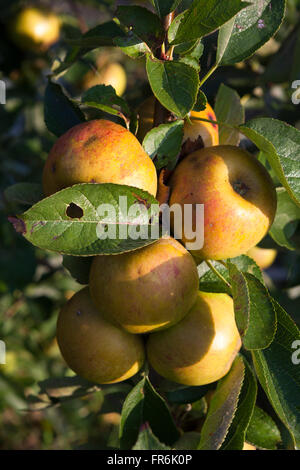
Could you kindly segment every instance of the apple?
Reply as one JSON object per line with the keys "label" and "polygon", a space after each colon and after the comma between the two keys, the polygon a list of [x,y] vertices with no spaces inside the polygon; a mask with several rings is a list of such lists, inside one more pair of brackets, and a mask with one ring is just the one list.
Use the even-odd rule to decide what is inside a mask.
{"label": "apple", "polygon": [[162,238],[152,244],[137,250],[117,255],[96,256],[92,263],[90,274],[90,288],[91,296],[97,309],[104,315],[106,319],[134,334],[145,333],[156,330],[166,328],[176,323],[186,315],[196,300],[198,287],[198,275],[196,265],[192,257],[179,242],[171,238]]}
{"label": "apple", "polygon": [[242,450],[250,451],[255,450],[256,450],[256,447],[246,442],[244,442],[244,445]]}
{"label": "apple", "polygon": [[55,14],[34,7],[30,7],[22,10],[15,16],[9,26],[9,33],[12,40],[22,49],[37,52],[42,52],[46,50],[59,39],[60,31],[60,20]]}
{"label": "apple", "polygon": [[[195,152],[184,158],[175,170],[170,180],[170,205],[204,204],[204,244],[202,248],[190,251],[197,260],[210,259],[217,260],[235,257],[245,253],[259,242],[266,234],[270,228],[275,216],[277,200],[273,183],[268,173],[261,163],[253,156],[247,152],[235,146],[224,145],[204,148]],[[183,243],[194,241],[185,239],[183,229]],[[193,222],[195,231],[195,216]]]}
{"label": "apple", "polygon": [[157,176],[155,166],[134,135],[122,126],[107,120],[98,119],[78,124],[69,130],[56,141],[49,154],[43,170],[43,186],[45,195],[50,195],[66,187],[79,183],[112,183],[133,186],[144,190],[155,196],[157,189]]}
{"label": "apple", "polygon": [[85,90],[96,85],[101,85],[99,84],[107,85],[111,85],[115,90],[117,95],[121,96],[125,91],[127,83],[127,78],[126,73],[122,65],[116,62],[112,62],[107,64],[95,71],[90,70],[86,75],[83,80],[83,89]]}
{"label": "apple", "polygon": [[233,300],[227,294],[203,292],[199,291],[196,302],[184,319],[167,330],[150,334],[147,346],[147,352],[149,363],[157,373],[167,379],[181,384],[195,386],[208,384],[218,380],[227,374],[235,357],[241,346],[241,339],[235,323]]}
{"label": "apple", "polygon": [[269,268],[274,262],[277,256],[277,250],[273,249],[261,248],[257,246],[251,248],[247,253],[248,256],[251,257],[262,270]]}
{"label": "apple", "polygon": [[57,323],[57,341],[62,355],[69,367],[80,376],[89,381],[101,384],[119,382],[128,379],[137,373],[143,364],[144,360],[144,346],[141,338],[131,334],[107,322],[91,301],[88,286],[75,294],[60,311]]}
{"label": "apple", "polygon": [[[200,112],[192,111],[189,113],[190,123],[186,120],[184,126],[183,150],[185,154],[190,153],[200,148],[219,144],[218,124],[201,121],[194,118],[201,118],[216,121],[216,116],[211,106],[207,103],[206,109]],[[155,107],[155,97],[151,96],[142,103],[138,109],[139,119],[139,126],[137,135],[138,139],[142,142],[145,136],[153,127],[153,119]]]}

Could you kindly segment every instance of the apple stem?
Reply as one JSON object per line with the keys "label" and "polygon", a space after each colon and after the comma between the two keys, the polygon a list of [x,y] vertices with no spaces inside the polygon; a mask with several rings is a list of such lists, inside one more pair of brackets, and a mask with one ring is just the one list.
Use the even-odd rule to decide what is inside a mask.
{"label": "apple stem", "polygon": [[205,261],[207,265],[218,277],[222,282],[226,284],[226,285],[231,291],[231,286],[228,282],[219,272],[213,265],[210,260],[205,260]]}
{"label": "apple stem", "polygon": [[215,64],[207,73],[201,80],[200,83],[199,87],[203,87],[202,86],[206,81],[215,71],[218,67],[218,64]]}

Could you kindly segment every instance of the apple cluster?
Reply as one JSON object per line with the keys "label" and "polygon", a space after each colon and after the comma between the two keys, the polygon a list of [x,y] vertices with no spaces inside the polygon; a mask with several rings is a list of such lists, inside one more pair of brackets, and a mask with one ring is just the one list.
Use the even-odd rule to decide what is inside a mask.
{"label": "apple cluster", "polygon": [[[102,255],[94,257],[90,271],[89,285],[74,295],[60,311],[57,326],[57,339],[62,354],[68,366],[85,379],[101,384],[118,382],[129,378],[139,371],[146,357],[155,371],[167,379],[185,385],[203,385],[217,381],[227,373],[241,346],[241,340],[235,321],[233,301],[229,294],[200,292],[197,263],[203,260],[221,260],[247,253],[266,235],[273,221],[276,209],[276,194],[269,174],[256,158],[238,147],[219,145],[216,116],[208,104],[204,111],[192,114],[185,125],[181,159],[169,179],[170,193],[170,204],[204,204],[205,219],[204,228],[204,246],[199,250],[190,253],[185,247],[186,239],[178,241],[171,237],[164,237],[140,249],[116,255]],[[113,183],[137,187],[155,196],[158,184],[155,166],[136,137],[122,126],[106,120],[93,120],[75,126],[57,140],[46,161],[43,174],[44,191],[47,196],[76,183]],[[150,98],[140,110],[140,126],[138,136],[140,141],[153,124],[154,99]]]}

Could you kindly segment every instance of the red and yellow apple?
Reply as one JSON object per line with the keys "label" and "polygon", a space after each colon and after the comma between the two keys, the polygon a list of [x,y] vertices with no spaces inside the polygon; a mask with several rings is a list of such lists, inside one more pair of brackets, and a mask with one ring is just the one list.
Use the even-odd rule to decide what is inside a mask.
{"label": "red and yellow apple", "polygon": [[262,248],[256,246],[252,248],[247,252],[247,256],[251,257],[262,270],[267,269],[273,264],[277,256],[277,250],[274,249]]}
{"label": "red and yellow apple", "polygon": [[57,341],[62,355],[69,367],[80,376],[92,382],[102,384],[119,382],[129,378],[138,372],[144,361],[144,346],[141,338],[131,334],[107,322],[91,301],[88,286],[74,295],[61,310],[57,323]]}
{"label": "red and yellow apple", "polygon": [[9,32],[12,39],[20,48],[36,52],[41,52],[46,50],[59,39],[60,31],[60,20],[55,14],[36,8],[31,7],[23,9],[19,12],[9,25]]}
{"label": "red and yellow apple", "polygon": [[147,346],[147,353],[149,362],[156,372],[167,379],[181,384],[194,386],[208,384],[218,380],[227,374],[235,357],[241,346],[241,339],[236,326],[232,299],[227,294],[200,292],[199,290],[196,302],[184,319],[175,325],[166,330],[150,334]]}
{"label": "red and yellow apple", "polygon": [[44,167],[43,176],[43,187],[46,195],[50,195],[66,187],[79,183],[112,183],[133,186],[144,190],[155,196],[157,189],[157,176],[155,166],[134,135],[122,126],[107,120],[98,120],[90,121],[76,125],[60,137],[56,142],[50,152]]}
{"label": "red and yellow apple", "polygon": [[117,95],[121,96],[125,91],[127,83],[127,78],[126,73],[122,65],[116,62],[106,64],[95,71],[90,70],[86,75],[83,80],[83,89],[85,90],[91,87],[98,85],[111,85],[115,90]]}
{"label": "red and yellow apple", "polygon": [[108,255],[95,257],[92,264],[90,274],[90,292],[95,305],[105,318],[128,331],[135,334],[144,333],[168,327],[180,321],[188,312],[196,300],[198,287],[198,275],[196,265],[192,257],[179,242],[171,238],[163,238],[141,249],[117,255]]}
{"label": "red and yellow apple", "polygon": [[[245,253],[259,242],[265,236],[273,222],[276,210],[276,193],[271,179],[268,173],[261,163],[253,156],[240,148],[232,146],[214,146],[199,150],[184,158],[175,170],[170,180],[170,205],[179,204],[183,208],[185,204],[192,204],[194,209],[196,204],[204,204],[204,246],[200,249],[191,251],[197,260],[210,259],[217,260],[235,257]],[[185,239],[183,226],[183,243],[194,241]],[[193,229],[196,230],[195,219],[193,212]]]}

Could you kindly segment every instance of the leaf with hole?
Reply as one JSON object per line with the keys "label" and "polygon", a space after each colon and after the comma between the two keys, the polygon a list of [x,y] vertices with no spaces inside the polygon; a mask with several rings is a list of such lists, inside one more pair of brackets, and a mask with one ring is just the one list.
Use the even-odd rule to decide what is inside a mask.
{"label": "leaf with hole", "polygon": [[17,218],[10,219],[16,230],[20,233],[31,243],[40,248],[75,256],[90,256],[100,254],[115,254],[133,250],[152,243],[159,238],[158,214],[159,208],[158,203],[155,198],[146,192],[134,187],[111,184],[103,184],[83,183],[64,189],[39,202]]}

